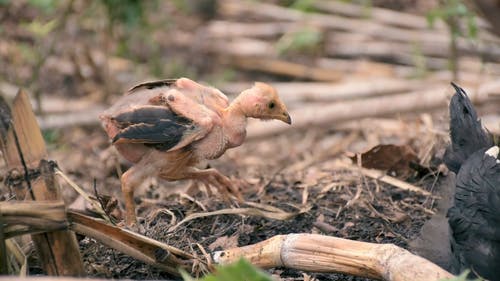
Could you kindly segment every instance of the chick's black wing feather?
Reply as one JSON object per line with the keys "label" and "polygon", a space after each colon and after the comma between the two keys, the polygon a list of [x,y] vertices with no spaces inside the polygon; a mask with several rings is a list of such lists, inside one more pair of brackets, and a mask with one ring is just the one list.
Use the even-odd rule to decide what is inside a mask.
{"label": "chick's black wing feather", "polygon": [[195,130],[196,126],[193,121],[182,116],[176,114],[167,108],[159,106],[143,106],[129,111],[123,112],[113,117],[112,119],[120,130],[118,134],[113,139],[113,143],[121,141],[135,143],[142,143],[148,146],[151,146],[161,151],[165,151],[173,147],[182,140],[183,136],[190,131]]}
{"label": "chick's black wing feather", "polygon": [[450,170],[457,173],[461,166],[471,154],[480,149],[490,147],[494,144],[493,139],[489,132],[483,128],[483,127],[472,104],[465,91],[454,83],[451,84],[455,88],[456,92],[451,99],[449,107],[450,113],[450,128],[451,146],[447,148],[444,157],[444,161]]}
{"label": "chick's black wing feather", "polygon": [[142,89],[146,89],[150,90],[155,88],[164,87],[169,87],[175,84],[177,80],[178,79],[165,79],[163,80],[162,80],[146,82],[139,84],[131,88],[128,92],[129,94],[138,90]]}

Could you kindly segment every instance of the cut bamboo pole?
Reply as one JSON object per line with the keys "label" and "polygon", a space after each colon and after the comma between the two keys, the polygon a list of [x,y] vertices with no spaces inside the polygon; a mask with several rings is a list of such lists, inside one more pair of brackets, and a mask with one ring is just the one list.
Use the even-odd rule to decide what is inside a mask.
{"label": "cut bamboo pole", "polygon": [[243,69],[257,71],[261,71],[274,74],[295,77],[305,79],[320,81],[337,81],[343,78],[344,75],[341,72],[330,69],[313,66],[309,66],[301,64],[278,59],[258,57],[240,56],[234,56],[228,60],[230,64]]}
{"label": "cut bamboo pole", "polygon": [[[250,140],[282,133],[289,130],[297,130],[312,126],[333,126],[340,122],[368,117],[378,117],[411,112],[428,111],[437,108],[446,108],[449,97],[451,93],[450,88],[445,86],[432,89],[401,94],[349,101],[343,101],[326,105],[317,106],[317,105],[304,106],[290,111],[290,114],[293,121],[291,125],[283,125],[277,122],[268,123],[254,122],[249,123],[247,136]],[[493,100],[489,95],[492,91],[486,85],[482,88],[490,90],[488,91],[468,92],[471,99],[474,103],[480,104]]]}
{"label": "cut bamboo pole", "polygon": [[375,22],[358,19],[343,17],[335,15],[328,15],[316,13],[306,13],[272,4],[264,3],[248,3],[248,5],[241,5],[236,1],[225,1],[221,3],[220,12],[226,16],[237,17],[244,14],[260,16],[279,21],[304,22],[324,28],[345,31],[360,33],[381,38],[385,40],[407,41],[417,41],[438,42],[445,43],[448,38],[441,33],[423,30],[411,30],[387,26]]}
{"label": "cut bamboo pole", "polygon": [[[318,10],[338,15],[357,18],[364,18],[384,24],[397,26],[398,27],[414,29],[428,29],[429,25],[428,21],[425,17],[393,10],[377,7],[365,7],[367,6],[353,4],[342,1],[312,1],[312,6]],[[444,33],[446,32],[446,26],[441,22],[439,21],[434,24],[434,29]]]}
{"label": "cut bamboo pole", "polygon": [[[280,21],[301,22],[317,26],[321,28],[344,31],[369,35],[384,40],[390,40],[404,42],[422,42],[446,44],[448,40],[446,33],[433,30],[415,30],[384,25],[377,22],[360,19],[350,18],[328,14],[330,15],[309,12],[307,13],[271,4],[259,2],[253,2],[242,5],[237,1],[227,1],[222,1],[219,10],[222,15],[235,18],[245,15],[246,16],[251,15],[274,20]],[[482,38],[480,33],[480,38],[490,41],[480,47],[497,48],[498,38],[489,36]],[[464,39],[460,39],[458,43],[461,48],[473,50],[479,46],[473,46]]]}
{"label": "cut bamboo pole", "polygon": [[19,235],[27,233],[39,233],[43,232],[67,229],[68,225],[66,217],[64,201],[54,201],[32,202],[26,201],[22,202],[16,201],[11,201],[7,202],[0,202],[0,214],[5,225],[4,230],[7,239]]}
{"label": "cut bamboo pole", "polygon": [[216,263],[225,264],[237,261],[240,257],[244,257],[254,264],[262,268],[283,267],[311,272],[332,272],[341,273],[363,277],[391,281],[435,281],[445,278],[450,278],[454,276],[436,265],[421,257],[412,254],[406,250],[391,244],[376,244],[314,234],[290,234],[286,235],[279,235],[256,244],[213,253],[213,258]]}
{"label": "cut bamboo pole", "polygon": [[[24,91],[20,90],[13,102],[12,109],[2,100],[0,105],[3,130],[1,141],[3,156],[10,172],[9,177],[16,180],[12,186],[15,190],[18,200],[31,198],[35,200],[62,200],[53,177],[53,169],[47,161],[41,161],[48,157],[44,141],[31,106],[28,96]],[[41,264],[48,275],[62,275],[81,276],[85,275],[76,237],[72,232],[65,230],[33,235],[31,236],[38,251]]]}
{"label": "cut bamboo pole", "polygon": [[[303,106],[303,102],[326,102],[343,101],[375,97],[419,90],[436,87],[436,83],[427,83],[423,85],[421,81],[389,78],[380,78],[378,79],[355,79],[339,83],[305,82],[273,82],[272,85],[277,91],[282,99],[287,105],[291,103],[299,103]],[[252,85],[248,83],[232,83],[221,86],[221,89],[225,92],[235,95]]]}

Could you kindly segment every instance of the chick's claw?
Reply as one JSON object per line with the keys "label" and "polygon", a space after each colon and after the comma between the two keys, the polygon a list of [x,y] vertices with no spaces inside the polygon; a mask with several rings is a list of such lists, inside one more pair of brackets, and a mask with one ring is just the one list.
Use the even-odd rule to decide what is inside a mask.
{"label": "chick's claw", "polygon": [[203,182],[207,188],[207,194],[211,187],[215,188],[218,192],[223,198],[227,202],[231,202],[230,195],[234,198],[239,202],[243,202],[243,197],[238,189],[231,180],[214,169],[206,169],[208,170],[199,171],[198,179]]}

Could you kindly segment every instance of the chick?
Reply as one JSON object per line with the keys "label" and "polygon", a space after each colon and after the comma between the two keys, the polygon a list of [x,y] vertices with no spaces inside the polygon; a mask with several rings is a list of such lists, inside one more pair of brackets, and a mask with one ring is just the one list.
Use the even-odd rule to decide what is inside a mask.
{"label": "chick", "polygon": [[125,202],[126,214],[125,220],[127,225],[136,224],[135,205],[133,198],[134,189],[149,176],[155,176],[170,181],[185,179],[194,179],[216,188],[224,195],[232,194],[241,200],[241,195],[228,178],[213,168],[201,170],[194,167],[201,159],[218,159],[227,149],[236,147],[242,144],[246,135],[247,117],[266,120],[275,119],[291,124],[291,119],[286,107],[279,97],[275,89],[268,84],[256,82],[253,87],[242,92],[230,103],[225,95],[217,89],[199,84],[187,78],[180,78],[145,83],[137,85],[100,116],[106,132],[120,154],[134,165],[121,176],[121,184]]}

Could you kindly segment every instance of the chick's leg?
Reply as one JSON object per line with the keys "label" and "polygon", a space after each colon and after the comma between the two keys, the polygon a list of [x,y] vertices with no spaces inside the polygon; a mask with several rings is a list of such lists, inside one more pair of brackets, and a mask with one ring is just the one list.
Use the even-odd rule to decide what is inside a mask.
{"label": "chick's leg", "polygon": [[209,188],[212,187],[216,188],[226,201],[230,201],[229,199],[229,195],[233,195],[238,201],[243,202],[243,197],[239,191],[231,181],[230,179],[223,175],[215,169],[208,169],[202,170],[190,167],[184,170],[180,173],[171,174],[160,174],[160,178],[161,177],[167,180],[190,179],[196,180],[201,182],[207,186],[207,192],[210,193]]}
{"label": "chick's leg", "polygon": [[134,198],[134,189],[148,176],[141,170],[142,165],[137,165],[132,167],[123,174],[121,178],[121,183],[122,191],[124,198],[125,207],[126,211],[125,222],[127,226],[132,226],[136,225],[137,221],[135,210],[136,208]]}
{"label": "chick's leg", "polygon": [[192,169],[190,172],[190,177],[198,180],[204,183],[205,185],[215,187],[224,198],[228,200],[228,195],[233,195],[238,201],[242,202],[243,198],[240,192],[231,181],[229,178],[223,175],[215,169],[211,168],[211,169],[200,170],[196,169]]}

